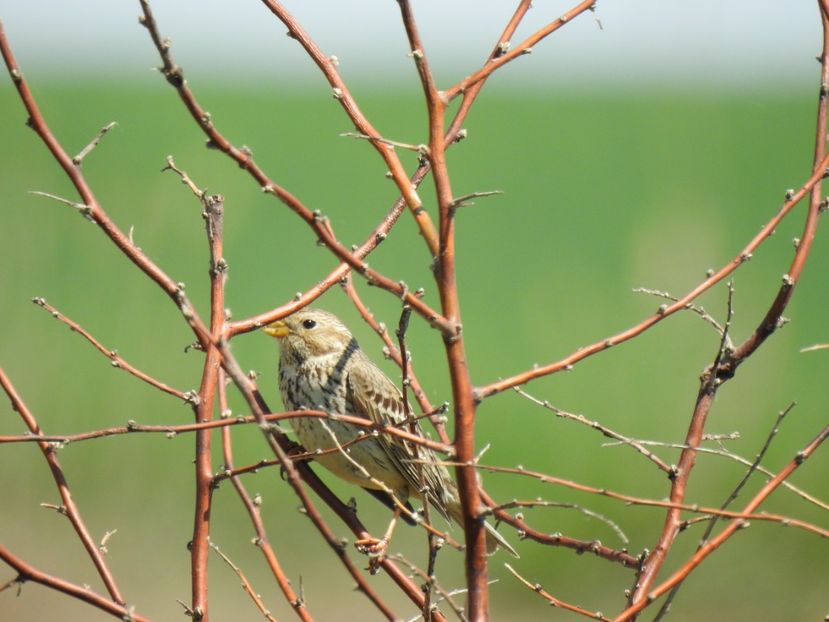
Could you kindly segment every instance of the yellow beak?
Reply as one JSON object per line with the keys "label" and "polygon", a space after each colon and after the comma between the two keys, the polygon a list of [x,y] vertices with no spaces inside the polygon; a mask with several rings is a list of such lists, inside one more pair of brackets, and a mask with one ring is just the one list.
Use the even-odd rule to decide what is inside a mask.
{"label": "yellow beak", "polygon": [[280,320],[273,323],[267,326],[263,329],[265,333],[274,337],[278,338],[282,338],[286,336],[291,332],[289,328],[286,323]]}

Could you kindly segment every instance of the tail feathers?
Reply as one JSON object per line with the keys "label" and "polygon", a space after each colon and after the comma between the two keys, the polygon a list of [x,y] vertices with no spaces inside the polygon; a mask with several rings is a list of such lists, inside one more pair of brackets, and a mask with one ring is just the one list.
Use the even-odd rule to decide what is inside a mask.
{"label": "tail feathers", "polygon": [[[492,555],[496,552],[498,548],[501,548],[516,558],[520,557],[516,551],[509,543],[491,524],[484,522],[483,524],[486,531],[486,551],[487,555]],[[463,526],[463,516],[461,508],[459,504],[448,504],[447,509],[449,514],[456,523]]]}
{"label": "tail feathers", "polygon": [[509,543],[493,526],[486,522],[483,523],[486,531],[486,549],[487,555],[493,555],[499,547],[503,549],[514,557],[519,558],[520,556],[516,551]]}

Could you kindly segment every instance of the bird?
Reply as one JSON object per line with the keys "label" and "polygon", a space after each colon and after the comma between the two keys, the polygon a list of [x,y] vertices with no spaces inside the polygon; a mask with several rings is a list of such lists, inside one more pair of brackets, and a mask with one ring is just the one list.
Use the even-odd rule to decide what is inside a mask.
{"label": "bird", "polygon": [[[391,425],[423,435],[419,423],[408,415],[413,412],[395,383],[365,354],[346,325],[333,314],[317,308],[306,307],[264,327],[264,332],[277,339],[280,353],[278,368],[279,387],[284,407],[290,410],[317,409],[333,414],[356,416],[383,426]],[[290,419],[290,425],[305,450],[315,455],[314,460],[333,474],[368,491],[396,511],[384,537],[362,548],[377,557],[383,556],[397,518],[401,513],[413,524],[409,498],[414,497],[435,508],[445,518],[463,526],[464,522],[458,490],[449,472],[431,449],[387,433],[369,434],[365,427],[330,418],[301,417]],[[517,558],[516,550],[489,523],[485,522],[487,554],[492,555],[499,546]]]}

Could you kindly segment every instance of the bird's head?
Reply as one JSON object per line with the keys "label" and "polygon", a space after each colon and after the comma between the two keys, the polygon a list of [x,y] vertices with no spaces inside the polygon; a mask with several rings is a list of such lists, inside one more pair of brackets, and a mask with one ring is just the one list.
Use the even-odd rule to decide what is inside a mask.
{"label": "bird's head", "polygon": [[277,321],[267,326],[263,329],[265,333],[277,338],[282,354],[301,360],[324,355],[342,353],[349,347],[353,340],[352,335],[346,326],[333,314],[317,309],[305,308],[285,318]]}

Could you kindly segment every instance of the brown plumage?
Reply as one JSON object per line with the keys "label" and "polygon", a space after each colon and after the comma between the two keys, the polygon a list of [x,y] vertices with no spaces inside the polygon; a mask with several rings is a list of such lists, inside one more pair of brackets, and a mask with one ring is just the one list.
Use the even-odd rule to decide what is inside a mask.
{"label": "brown plumage", "polygon": [[[277,338],[280,346],[279,383],[283,403],[287,409],[319,409],[327,412],[362,417],[381,424],[394,424],[409,430],[402,396],[396,385],[364,354],[346,326],[332,314],[321,310],[306,308],[265,328],[265,332]],[[391,435],[380,434],[376,437],[355,443],[342,451],[333,451],[315,458],[317,462],[342,479],[371,491],[390,492],[403,504],[411,497],[423,499],[422,488],[427,488],[428,502],[446,518],[463,525],[457,489],[447,469],[441,465],[433,451]],[[291,419],[291,425],[305,449],[309,451],[332,449],[346,444],[365,432],[365,428],[338,421],[313,418]],[[487,523],[487,551],[492,554],[499,545],[515,555],[515,550]]]}

